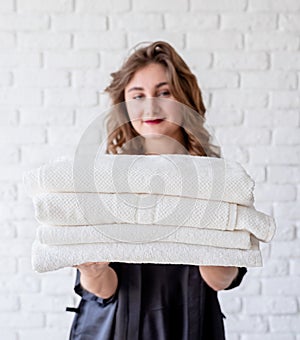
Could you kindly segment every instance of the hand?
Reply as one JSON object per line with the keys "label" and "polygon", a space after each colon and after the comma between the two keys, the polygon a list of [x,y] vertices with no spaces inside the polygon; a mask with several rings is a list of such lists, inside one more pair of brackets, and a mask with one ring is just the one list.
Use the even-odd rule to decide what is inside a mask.
{"label": "hand", "polygon": [[73,267],[78,269],[82,275],[88,278],[98,278],[105,272],[109,265],[109,262],[89,262],[78,265],[74,265]]}
{"label": "hand", "polygon": [[77,265],[72,266],[77,269],[81,272],[80,282],[82,287],[86,290],[102,298],[108,298],[112,296],[115,292],[117,288],[118,282],[118,278],[116,272],[109,266],[109,262],[90,262]]}

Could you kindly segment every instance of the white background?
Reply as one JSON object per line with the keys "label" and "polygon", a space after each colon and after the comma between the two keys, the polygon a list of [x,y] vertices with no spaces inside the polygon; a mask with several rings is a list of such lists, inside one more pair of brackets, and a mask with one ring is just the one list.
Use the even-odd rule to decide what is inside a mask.
{"label": "white background", "polygon": [[73,152],[81,134],[92,120],[107,107],[107,99],[101,92],[108,83],[110,73],[117,70],[130,48],[140,41],[163,39],[171,43],[187,62],[196,74],[203,92],[207,109],[207,121],[214,130],[225,157],[240,162],[256,182],[255,193],[255,208],[274,216],[277,224],[277,234],[272,242],[262,246],[264,268],[250,269],[240,287],[220,294],[228,340],[300,340],[300,204],[300,129],[299,125],[300,15],[300,0],[155,0],[0,0],[0,221],[1,225],[0,272],[0,338],[7,340],[67,340],[72,314],[64,311],[66,306],[75,306],[77,299],[73,291],[74,269],[66,269],[44,274],[34,273],[31,268],[30,253],[36,227],[31,200],[26,196],[22,184],[22,173],[46,162]]}

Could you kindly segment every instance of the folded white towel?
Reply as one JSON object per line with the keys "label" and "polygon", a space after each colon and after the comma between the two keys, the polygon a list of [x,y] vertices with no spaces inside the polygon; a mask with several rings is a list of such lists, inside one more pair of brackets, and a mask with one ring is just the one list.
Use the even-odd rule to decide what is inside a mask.
{"label": "folded white towel", "polygon": [[225,231],[172,226],[120,224],[110,224],[106,225],[82,226],[71,227],[73,226],[62,226],[40,225],[37,229],[37,240],[44,244],[51,245],[83,244],[94,243],[117,243],[115,242],[132,243],[167,242],[204,245],[217,247],[243,249],[250,249],[251,245],[249,232],[243,231]]}
{"label": "folded white towel", "polygon": [[24,173],[23,180],[28,195],[33,196],[40,193],[49,192],[92,192],[109,193],[113,192],[126,193],[147,193],[158,194],[224,201],[253,207],[253,194],[254,182],[239,163],[219,158],[195,156],[178,154],[148,155],[121,155],[99,154],[92,165],[90,161],[68,159],[53,161],[37,169]]}
{"label": "folded white towel", "polygon": [[48,193],[36,195],[33,199],[36,219],[42,224],[59,225],[87,225],[120,223],[164,225],[194,227],[204,229],[231,230],[245,230],[251,233],[260,240],[267,242],[271,240],[275,231],[275,224],[273,218],[255,210],[256,209],[224,202],[211,201],[181,197],[156,195],[138,194],[124,194],[64,193]]}
{"label": "folded white towel", "polygon": [[34,270],[38,272],[44,272],[88,262],[116,262],[139,263],[152,263],[202,265],[236,266],[257,267],[262,265],[262,259],[257,240],[252,239],[252,246],[250,250],[231,249],[197,245],[191,245],[176,243],[157,242],[145,243],[108,243],[100,243],[73,245],[61,245],[51,246],[43,244],[35,240],[32,247],[32,265]]}

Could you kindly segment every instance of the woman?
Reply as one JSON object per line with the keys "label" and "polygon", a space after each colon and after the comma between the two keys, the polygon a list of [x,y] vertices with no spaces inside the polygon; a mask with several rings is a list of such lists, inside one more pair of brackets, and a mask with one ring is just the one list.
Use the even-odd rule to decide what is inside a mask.
{"label": "woman", "polygon": [[[246,272],[245,268],[209,266],[111,263],[85,263],[78,266],[75,290],[82,298],[73,322],[70,339],[119,340],[123,339],[134,340],[224,340],[223,316],[218,302],[217,291],[237,287]],[[220,157],[219,150],[210,144],[210,136],[203,126],[205,111],[201,93],[195,77],[186,64],[173,48],[166,42],[159,41],[139,48],[129,56],[119,71],[112,74],[112,82],[106,89],[111,98],[113,105],[117,105],[116,110],[112,110],[107,121],[108,140],[106,153],[119,154],[125,153],[140,154],[187,153],[191,155]],[[180,107],[189,108],[196,114],[182,114],[190,110],[175,109]]]}

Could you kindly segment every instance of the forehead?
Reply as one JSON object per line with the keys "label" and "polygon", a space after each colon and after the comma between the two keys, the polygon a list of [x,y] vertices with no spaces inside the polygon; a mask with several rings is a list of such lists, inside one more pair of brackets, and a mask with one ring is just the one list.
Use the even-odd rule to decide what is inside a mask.
{"label": "forehead", "polygon": [[156,84],[159,82],[166,81],[167,79],[167,74],[166,69],[163,65],[156,63],[152,63],[140,69],[135,72],[132,78],[129,82],[126,87],[128,88],[130,86],[134,85],[138,86]]}

